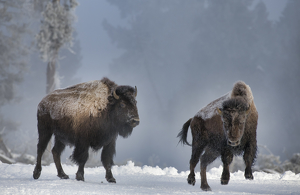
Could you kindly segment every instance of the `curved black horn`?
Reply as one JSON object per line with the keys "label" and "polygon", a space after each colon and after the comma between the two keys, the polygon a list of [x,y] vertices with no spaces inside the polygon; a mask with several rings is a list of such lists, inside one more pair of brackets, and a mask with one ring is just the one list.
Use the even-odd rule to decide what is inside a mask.
{"label": "curved black horn", "polygon": [[115,99],[119,99],[119,97],[116,93],[116,88],[113,92],[113,95]]}
{"label": "curved black horn", "polygon": [[134,94],[136,98],[137,94],[137,87],[135,85],[135,94]]}

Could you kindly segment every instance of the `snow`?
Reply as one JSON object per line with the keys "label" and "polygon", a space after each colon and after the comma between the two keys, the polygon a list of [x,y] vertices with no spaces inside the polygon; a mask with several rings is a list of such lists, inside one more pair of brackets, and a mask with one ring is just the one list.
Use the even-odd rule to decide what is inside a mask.
{"label": "snow", "polygon": [[0,162],[0,194],[5,195],[12,194],[45,195],[49,194],[53,195],[58,194],[70,194],[74,195],[79,194],[133,194],[215,194],[219,195],[228,194],[243,194],[247,195],[258,194],[279,194],[283,195],[288,194],[300,194],[300,174],[295,174],[289,171],[282,174],[270,174],[262,172],[254,172],[254,180],[250,181],[244,179],[244,173],[240,171],[231,174],[231,178],[228,185],[220,185],[220,178],[222,171],[222,165],[218,168],[213,168],[207,172],[208,182],[213,191],[211,192],[203,192],[200,188],[200,173],[196,172],[196,185],[192,186],[188,185],[186,179],[188,175],[189,171],[182,172],[178,173],[177,169],[172,167],[163,168],[146,166],[141,167],[135,166],[133,162],[128,161],[127,165],[121,166],[114,166],[112,171],[118,183],[110,184],[105,179],[105,171],[103,167],[89,168],[85,168],[85,182],[75,180],[75,174],[77,170],[77,166],[73,165],[63,165],[64,170],[71,178],[67,180],[61,180],[56,175],[56,169],[54,164],[47,166],[43,166],[42,174],[38,180],[33,180],[32,175],[34,165],[15,164],[11,165],[5,164]]}

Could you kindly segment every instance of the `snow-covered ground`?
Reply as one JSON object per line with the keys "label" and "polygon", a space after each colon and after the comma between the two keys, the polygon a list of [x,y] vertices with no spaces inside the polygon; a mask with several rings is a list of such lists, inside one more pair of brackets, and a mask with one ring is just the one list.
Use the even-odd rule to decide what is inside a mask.
{"label": "snow-covered ground", "polygon": [[107,183],[105,179],[105,171],[103,167],[91,168],[85,168],[85,182],[80,182],[75,180],[75,174],[77,170],[77,166],[69,165],[63,165],[64,170],[71,178],[67,180],[61,180],[56,175],[56,169],[54,164],[47,166],[43,166],[42,174],[38,180],[34,180],[32,177],[34,166],[30,165],[17,164],[9,165],[0,162],[0,195],[14,194],[41,195],[69,194],[73,195],[94,194],[163,194],[229,194],[233,195],[238,194],[243,194],[247,195],[256,194],[276,194],[280,195],[291,194],[295,195],[300,193],[300,174],[295,174],[291,172],[286,172],[282,175],[278,174],[270,174],[259,172],[254,172],[254,180],[250,181],[244,179],[243,172],[238,172],[231,174],[231,179],[228,185],[225,186],[220,184],[220,178],[223,167],[213,168],[207,173],[208,182],[213,191],[211,192],[203,192],[200,188],[200,173],[198,172],[196,177],[197,181],[195,186],[188,185],[186,179],[189,171],[179,173],[175,168],[171,167],[163,169],[156,167],[143,166],[143,167],[134,166],[133,162],[129,161],[126,166],[114,166],[112,171],[117,181],[116,184]]}

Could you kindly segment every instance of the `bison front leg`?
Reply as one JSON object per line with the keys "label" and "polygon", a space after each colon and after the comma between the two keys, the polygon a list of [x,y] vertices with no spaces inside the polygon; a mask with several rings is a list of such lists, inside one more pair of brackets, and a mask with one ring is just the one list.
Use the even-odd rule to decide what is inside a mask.
{"label": "bison front leg", "polygon": [[113,161],[113,157],[116,151],[115,148],[115,141],[114,139],[111,143],[106,146],[104,146],[102,152],[101,157],[101,161],[106,171],[106,177],[105,175],[106,180],[110,183],[116,183],[116,181],[111,171],[112,165],[114,164]]}
{"label": "bison front leg", "polygon": [[88,151],[89,147],[84,145],[78,144],[76,144],[73,153],[72,157],[75,162],[79,167],[78,166],[78,170],[76,174],[76,180],[80,181],[84,181],[84,168],[85,164],[88,159],[89,154]]}
{"label": "bison front leg", "polygon": [[231,163],[233,159],[233,154],[231,152],[227,151],[228,152],[223,153],[221,157],[223,164],[223,170],[221,178],[221,184],[223,185],[227,185],[229,183],[230,177],[229,166]]}
{"label": "bison front leg", "polygon": [[244,156],[243,156],[246,167],[245,169],[245,173],[244,175],[246,179],[253,180],[254,178],[252,172],[252,166],[254,162],[254,160],[256,156],[256,146],[250,146],[246,147],[246,148],[244,152]]}

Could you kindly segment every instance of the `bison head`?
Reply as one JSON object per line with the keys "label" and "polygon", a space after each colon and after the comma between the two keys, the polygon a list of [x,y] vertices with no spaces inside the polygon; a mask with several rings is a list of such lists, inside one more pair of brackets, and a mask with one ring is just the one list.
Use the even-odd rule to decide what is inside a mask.
{"label": "bison head", "polygon": [[241,142],[242,137],[244,133],[245,125],[249,111],[250,111],[249,106],[243,99],[239,98],[234,98],[226,101],[222,103],[222,108],[217,108],[218,112],[221,116],[221,118],[223,122],[223,128],[225,135],[227,139],[227,144],[231,146],[238,146]]}
{"label": "bison head", "polygon": [[118,130],[119,134],[123,137],[128,137],[132,132],[133,128],[137,126],[139,123],[139,117],[137,108],[136,104],[137,104],[136,98],[137,94],[137,89],[136,87],[134,88],[130,86],[120,86],[116,87],[109,99],[111,106],[110,116],[111,116],[113,123],[113,124]]}

